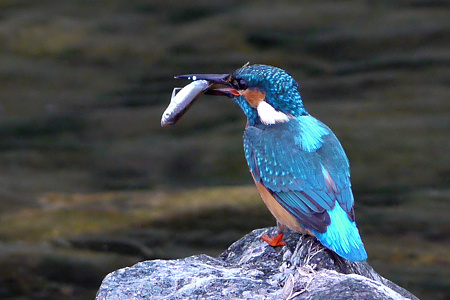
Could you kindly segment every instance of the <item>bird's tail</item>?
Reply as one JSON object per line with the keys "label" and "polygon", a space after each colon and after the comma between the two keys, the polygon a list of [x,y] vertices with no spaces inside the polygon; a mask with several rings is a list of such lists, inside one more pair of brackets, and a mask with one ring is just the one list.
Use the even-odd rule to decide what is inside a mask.
{"label": "bird's tail", "polygon": [[338,202],[336,202],[334,208],[328,212],[330,216],[331,223],[328,227],[326,232],[322,233],[313,230],[313,232],[319,241],[326,247],[332,250],[345,259],[352,261],[363,261],[367,259],[367,254],[355,223],[350,220],[346,212],[341,207]]}

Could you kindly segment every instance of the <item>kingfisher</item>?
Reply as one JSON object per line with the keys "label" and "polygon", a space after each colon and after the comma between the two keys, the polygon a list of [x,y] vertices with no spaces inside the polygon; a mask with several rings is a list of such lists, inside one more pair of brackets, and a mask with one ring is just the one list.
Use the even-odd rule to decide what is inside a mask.
{"label": "kingfisher", "polygon": [[298,84],[290,74],[284,70],[273,66],[258,64],[247,64],[230,74],[194,74],[177,76],[177,78],[187,78],[195,80],[205,80],[212,84],[204,93],[230,97],[240,106],[247,118],[247,124],[243,135],[245,156],[252,176],[263,201],[277,221],[277,235],[272,237],[264,234],[261,238],[272,246],[284,246],[283,233],[287,228],[305,234],[315,236],[322,245],[349,261],[364,261],[368,257],[355,222],[354,199],[351,187],[349,162],[342,146],[333,132],[323,123],[309,114],[303,104]]}

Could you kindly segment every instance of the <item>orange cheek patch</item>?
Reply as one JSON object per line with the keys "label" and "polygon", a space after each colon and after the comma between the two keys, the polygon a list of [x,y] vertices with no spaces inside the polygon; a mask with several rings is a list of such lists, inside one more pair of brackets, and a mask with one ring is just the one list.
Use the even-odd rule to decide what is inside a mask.
{"label": "orange cheek patch", "polygon": [[265,92],[262,92],[261,90],[254,88],[256,89],[248,89],[241,92],[241,95],[243,95],[248,103],[253,107],[256,108],[260,102],[264,100],[265,98]]}

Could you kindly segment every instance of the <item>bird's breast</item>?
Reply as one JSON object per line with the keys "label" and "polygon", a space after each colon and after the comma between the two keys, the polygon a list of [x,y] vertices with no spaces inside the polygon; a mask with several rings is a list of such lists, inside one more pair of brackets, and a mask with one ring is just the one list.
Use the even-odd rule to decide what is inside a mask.
{"label": "bird's breast", "polygon": [[314,236],[314,234],[309,230],[304,228],[293,215],[283,208],[273,196],[262,183],[255,181],[256,186],[265,204],[274,217],[276,218],[278,222],[286,226],[292,230],[302,233],[305,233]]}

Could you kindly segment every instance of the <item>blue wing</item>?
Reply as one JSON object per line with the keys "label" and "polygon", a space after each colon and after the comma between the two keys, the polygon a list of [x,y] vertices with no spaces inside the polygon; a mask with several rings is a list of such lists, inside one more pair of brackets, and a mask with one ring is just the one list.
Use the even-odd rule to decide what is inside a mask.
{"label": "blue wing", "polygon": [[319,233],[324,233],[331,222],[329,211],[335,207],[337,201],[348,216],[351,222],[355,221],[353,209],[354,199],[351,189],[349,163],[344,151],[337,138],[327,126],[311,116],[302,116],[285,123],[274,126],[258,128],[253,126],[246,129],[244,136],[244,147],[247,161],[256,181],[262,183],[282,206],[297,218],[300,224]]}
{"label": "blue wing", "polygon": [[285,210],[290,212],[303,227],[311,230],[321,243],[341,256],[352,261],[362,261],[368,259],[355,222],[353,207],[354,201],[350,181],[349,162],[341,145],[336,137],[328,127],[316,119],[310,116],[303,116],[275,126],[247,127],[244,136],[244,147],[247,161],[256,181],[264,185]]}

